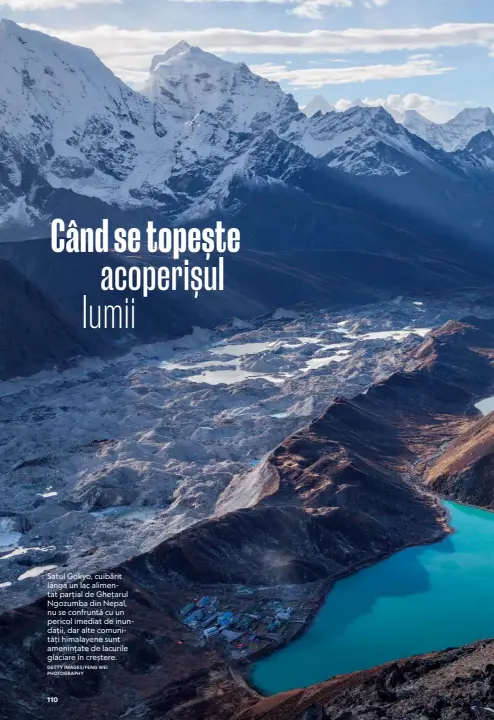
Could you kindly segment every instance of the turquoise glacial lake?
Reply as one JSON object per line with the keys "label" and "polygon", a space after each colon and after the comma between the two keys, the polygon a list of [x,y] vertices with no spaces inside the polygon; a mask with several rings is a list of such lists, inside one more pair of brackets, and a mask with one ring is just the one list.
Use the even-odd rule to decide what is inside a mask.
{"label": "turquoise glacial lake", "polygon": [[267,695],[313,684],[337,675],[371,667],[393,660],[417,654],[454,647],[494,636],[494,514],[447,502],[446,506],[450,514],[450,524],[456,532],[434,545],[410,548],[336,583],[308,631],[296,641],[254,665],[250,680],[261,692]]}

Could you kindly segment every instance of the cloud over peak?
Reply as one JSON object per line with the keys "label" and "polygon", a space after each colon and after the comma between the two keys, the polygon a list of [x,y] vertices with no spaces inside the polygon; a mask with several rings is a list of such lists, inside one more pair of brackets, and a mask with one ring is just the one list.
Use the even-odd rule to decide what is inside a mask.
{"label": "cloud over peak", "polygon": [[431,59],[419,59],[409,58],[406,62],[399,64],[377,64],[349,67],[316,67],[297,69],[290,68],[286,65],[267,63],[251,66],[252,71],[269,79],[280,82],[286,82],[295,88],[320,88],[326,85],[335,85],[370,81],[396,79],[435,75],[441,75],[455,69],[443,66],[438,62]]}
{"label": "cloud over peak", "polygon": [[[447,121],[456,115],[462,110],[472,106],[474,104],[470,101],[452,101],[433,98],[429,96],[416,93],[409,93],[404,95],[392,94],[385,97],[375,98],[364,98],[358,101],[359,104],[375,107],[382,106],[399,119],[408,111],[414,110],[429,119],[437,123],[442,123]],[[352,101],[347,99],[340,99],[335,104],[336,109],[340,111],[345,111],[354,105],[356,101]]]}
{"label": "cloud over peak", "polygon": [[[389,51],[426,52],[440,48],[470,46],[494,47],[494,23],[456,23],[429,27],[393,28],[385,29],[351,28],[343,30],[315,30],[308,32],[291,32],[278,30],[254,31],[232,28],[213,28],[183,31],[160,31],[145,29],[126,29],[108,25],[102,25],[89,29],[58,29],[29,25],[28,26],[59,37],[70,42],[90,47],[103,59],[131,56],[142,66],[134,70],[149,66],[149,58],[183,39],[212,53],[271,54],[346,54],[356,52],[373,54]],[[93,3],[98,0],[86,0]]]}
{"label": "cloud over peak", "polygon": [[38,11],[58,9],[73,9],[79,6],[84,5],[121,4],[122,0],[9,0],[0,4],[14,11]]}

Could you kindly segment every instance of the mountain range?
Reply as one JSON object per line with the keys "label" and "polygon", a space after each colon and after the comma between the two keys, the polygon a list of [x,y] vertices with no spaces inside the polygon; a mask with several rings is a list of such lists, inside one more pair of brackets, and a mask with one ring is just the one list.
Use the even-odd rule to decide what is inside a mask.
{"label": "mountain range", "polygon": [[456,116],[444,124],[435,123],[424,117],[418,112],[413,110],[405,112],[402,121],[404,126],[411,132],[421,137],[435,147],[451,152],[465,149],[473,138],[480,133],[489,132],[494,132],[494,114],[490,108],[469,108],[463,110]]}
{"label": "mountain range", "polygon": [[[424,297],[493,286],[494,135],[487,116],[461,122],[446,136],[415,117],[399,122],[385,110],[357,103],[342,114],[320,105],[305,113],[278,85],[251,72],[244,63],[230,63],[183,42],[153,58],[144,91],[136,92],[116,77],[91,51],[5,21],[0,24],[0,380],[62,363],[78,355],[120,352],[125,346],[80,327],[80,303],[83,292],[95,303],[113,302],[116,297],[99,289],[100,266],[130,261],[127,257],[53,254],[47,236],[51,218],[59,216],[89,227],[105,217],[120,225],[142,225],[150,218],[163,225],[206,226],[219,219],[242,230],[242,250],[228,260],[224,293],[157,293],[137,306],[138,326],[131,342],[182,335],[192,327],[262,315],[276,308],[323,304],[330,309],[409,295],[419,315]],[[307,590],[311,609],[296,632],[312,617],[332,582],[404,548],[445,537],[446,514],[433,492],[464,503],[492,508],[492,419],[479,419],[473,403],[493,390],[494,322],[467,317],[463,322],[449,322],[403,356],[399,370],[379,379],[350,399],[335,397],[323,413],[292,433],[244,471],[221,471],[222,488],[211,515],[133,555],[119,545],[115,588],[128,594],[128,655],[101,671],[54,677],[46,674],[46,597],[0,615],[1,658],[0,718],[43,718],[48,697],[61,698],[48,713],[54,718],[143,718],[159,720],[282,718],[286,720],[423,717],[462,720],[474,705],[492,703],[492,642],[397,663],[263,701],[246,683],[240,671],[217,646],[204,646],[184,627],[182,609],[206,594],[251,613],[253,598],[276,604]],[[55,377],[62,395],[38,395],[36,385],[16,388],[8,402],[4,423],[33,424],[37,432],[20,463],[13,466],[10,452],[19,435],[2,436],[8,463],[5,486],[17,512],[2,517],[22,523],[37,546],[3,556],[14,583],[26,576],[17,565],[38,569],[30,552],[50,552],[48,567],[69,567],[75,554],[65,538],[58,548],[52,539],[96,520],[87,510],[136,501],[126,487],[129,476],[144,486],[173,451],[173,434],[196,448],[217,432],[232,446],[239,414],[217,388],[198,387],[198,396],[172,397],[175,376],[151,347],[148,365],[122,369],[123,385],[107,389],[127,434],[139,439],[124,448],[115,417],[105,425],[106,379],[93,364],[76,377]],[[77,553],[93,572],[108,539],[104,532],[89,524],[91,547],[84,548],[77,533]],[[185,479],[183,454],[156,493],[161,510],[175,502],[174,491]],[[261,390],[232,385],[228,393],[245,395],[245,413],[267,412]],[[79,407],[89,476],[72,463],[80,438],[68,412]],[[63,497],[66,474],[89,482],[79,501]],[[193,470],[205,485],[218,471],[201,459]],[[44,432],[67,463],[60,472],[42,439]],[[57,479],[53,505],[45,503],[48,471]],[[363,375],[362,355],[356,351],[350,375]],[[33,408],[17,407],[17,392],[32,396]],[[401,321],[400,297],[384,326]],[[16,498],[30,495],[26,519],[19,512]],[[122,394],[144,401],[128,413]],[[47,547],[41,546],[39,517],[46,518]],[[345,318],[333,331],[352,336]],[[55,415],[61,420],[52,433],[44,422]],[[157,421],[149,432],[141,422],[145,414]],[[40,483],[37,495],[29,481],[31,470]],[[201,427],[188,411],[200,406]],[[218,400],[210,416],[206,402],[212,395]],[[201,488],[197,502],[208,498]]]}
{"label": "mountain range", "polygon": [[[75,219],[80,226],[99,225],[103,216],[120,226],[142,226],[151,218],[162,226],[195,224],[205,226],[219,219],[242,230],[242,252],[229,259],[225,292],[205,294],[197,301],[185,294],[159,294],[142,309],[138,338],[161,337],[187,332],[192,324],[210,324],[232,316],[251,317],[278,307],[309,301],[341,306],[404,294],[454,290],[492,282],[494,217],[491,195],[494,184],[494,137],[489,129],[474,137],[463,151],[447,152],[432,145],[400,124],[384,109],[356,105],[343,113],[317,111],[309,118],[278,84],[252,73],[244,63],[229,63],[183,41],[153,59],[143,92],[136,92],[115,76],[91,51],[5,20],[0,23],[0,159],[0,257],[14,265],[55,306],[63,309],[69,326],[77,321],[82,294],[89,291],[94,303],[110,300],[98,287],[98,271],[102,265],[115,262],[115,257],[53,256],[46,238],[52,217]],[[16,241],[33,239],[28,245]]]}
{"label": "mountain range", "polygon": [[[2,67],[2,161],[0,174],[2,229],[38,234],[59,207],[70,205],[70,213],[79,208],[84,217],[101,217],[101,202],[108,207],[108,214],[131,215],[155,213],[171,222],[182,222],[239,205],[234,188],[239,181],[254,185],[286,184],[286,174],[294,168],[294,158],[302,166],[311,165],[311,157],[324,160],[324,164],[353,176],[402,177],[423,169],[445,180],[462,180],[473,171],[492,175],[489,140],[494,118],[489,111],[465,111],[442,130],[468,128],[468,142],[435,141],[437,128],[412,114],[400,125],[384,109],[356,105],[344,113],[316,111],[310,118],[303,114],[292,96],[284,93],[278,84],[253,74],[244,63],[231,63],[182,42],[152,60],[149,76],[142,93],[136,92],[119,80],[91,51],[21,27],[10,21],[2,21],[0,28],[0,60]],[[277,144],[278,162],[266,165],[264,154],[268,143]],[[445,146],[463,147],[463,152],[445,153]],[[471,142],[479,132],[487,133],[483,143]],[[486,220],[479,216],[476,224],[485,226]]]}
{"label": "mountain range", "polygon": [[[404,126],[409,131],[425,140],[434,147],[450,152],[464,150],[476,135],[489,131],[494,132],[494,114],[490,108],[486,107],[464,109],[447,122],[438,123],[427,118],[416,110],[407,110],[403,112],[389,108],[390,113],[396,121]],[[307,105],[300,109],[310,118],[318,112],[324,114],[331,112],[337,112],[337,107],[331,104],[321,95],[315,95]],[[349,104],[348,109],[356,107],[375,107],[360,100],[356,100]]]}
{"label": "mountain range", "polygon": [[[231,63],[182,42],[152,60],[149,76],[142,93],[136,92],[119,80],[91,51],[21,27],[10,21],[1,21],[0,42],[2,122],[0,192],[3,232],[19,231],[36,236],[61,206],[70,206],[70,215],[78,208],[85,217],[101,217],[101,202],[108,207],[107,215],[132,215],[155,213],[171,222],[182,222],[239,205],[233,188],[241,181],[256,185],[286,184],[286,172],[293,169],[293,157],[304,167],[312,161],[295,148],[353,176],[399,177],[425,170],[444,181],[462,180],[480,171],[493,182],[489,142],[494,123],[491,111],[465,111],[447,126],[435,126],[412,113],[399,125],[385,109],[357,105],[342,113],[317,111],[309,117],[303,114],[292,96],[284,93],[278,84],[253,74],[244,63]],[[266,166],[263,156],[268,136],[281,153],[279,161]],[[485,226],[492,218],[476,217],[476,225]],[[486,134],[482,143],[471,141],[480,132]],[[458,151],[453,154],[444,152],[445,145]],[[445,140],[448,130],[458,135]],[[283,161],[291,154],[289,169]],[[463,128],[463,142],[457,139]]]}

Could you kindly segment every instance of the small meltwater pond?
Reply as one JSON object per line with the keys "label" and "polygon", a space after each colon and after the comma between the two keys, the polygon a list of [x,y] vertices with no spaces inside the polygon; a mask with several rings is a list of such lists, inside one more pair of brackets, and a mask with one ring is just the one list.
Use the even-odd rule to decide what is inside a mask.
{"label": "small meltwater pond", "polygon": [[[400,342],[412,335],[426,336],[431,328],[416,328],[412,327],[396,330],[387,330],[358,335],[352,334],[346,327],[348,320],[335,325],[326,327],[326,331],[343,334],[345,342],[326,344],[327,332],[320,332],[313,336],[305,336],[275,337],[269,341],[233,343],[218,342],[207,348],[208,353],[217,357],[192,363],[163,360],[159,366],[171,371],[178,370],[191,372],[188,376],[179,378],[192,383],[212,385],[231,385],[250,381],[263,380],[275,385],[281,385],[291,378],[327,367],[331,373],[331,365],[350,359],[352,344],[372,340],[391,340]],[[245,361],[256,355],[264,355],[269,353],[275,353],[281,356],[280,365],[276,364],[276,370],[268,372],[254,371],[243,365]],[[282,367],[285,354],[288,360],[290,371],[283,371]],[[313,346],[313,357],[307,357],[307,352],[311,349],[305,346]]]}
{"label": "small meltwater pond", "polygon": [[400,658],[461,645],[494,636],[494,513],[446,503],[454,533],[437,544],[410,548],[336,583],[308,631],[293,643],[254,665],[250,680],[263,694],[272,694],[323,681],[333,676],[371,667]]}
{"label": "small meltwater pond", "polygon": [[475,406],[484,416],[486,416],[494,411],[494,396],[482,400],[478,402]]}
{"label": "small meltwater pond", "polygon": [[31,568],[23,573],[18,577],[18,580],[23,580],[37,577],[51,570],[55,569],[58,566],[54,564],[48,564],[46,565],[38,566]]}

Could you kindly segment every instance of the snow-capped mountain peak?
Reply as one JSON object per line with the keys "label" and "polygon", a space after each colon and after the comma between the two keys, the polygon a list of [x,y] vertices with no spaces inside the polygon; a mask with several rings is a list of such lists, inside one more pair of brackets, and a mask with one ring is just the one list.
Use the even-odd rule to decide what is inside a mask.
{"label": "snow-capped mountain peak", "polygon": [[421,123],[428,125],[433,124],[433,121],[430,120],[413,108],[412,110],[408,110],[403,113],[403,124],[408,123],[412,123],[416,122]]}
{"label": "snow-capped mountain peak", "polygon": [[487,130],[480,133],[473,138],[466,147],[466,151],[476,150],[477,151],[487,148],[491,150],[494,145],[494,132],[491,130]]}
{"label": "snow-capped mountain peak", "polygon": [[473,137],[488,130],[494,130],[494,115],[490,108],[468,108],[463,110],[456,116],[447,122],[442,124],[435,123],[425,118],[415,111],[408,111],[405,115],[403,122],[404,126],[411,132],[421,137],[435,147],[450,152],[465,149]]}
{"label": "snow-capped mountain peak", "polygon": [[428,136],[434,135],[434,129],[436,124],[425,117],[416,110],[407,110],[403,115],[401,122],[406,129],[410,132],[426,140]]}
{"label": "snow-capped mountain peak", "polygon": [[361,101],[363,100],[356,98],[358,99],[353,100],[347,109],[351,109],[357,107],[363,107],[361,108],[368,107],[372,107]]}
{"label": "snow-capped mountain peak", "polygon": [[5,35],[12,34],[17,35],[22,32],[22,27],[13,21],[5,18],[0,20],[0,35]]}
{"label": "snow-capped mountain peak", "polygon": [[463,110],[454,118],[445,124],[444,128],[450,133],[453,138],[458,138],[458,148],[466,147],[472,138],[481,133],[488,131],[494,131],[494,114],[491,109],[487,107],[481,108],[470,108]]}
{"label": "snow-capped mountain peak", "polygon": [[197,46],[191,46],[187,41],[180,41],[162,54],[155,55],[152,60],[150,70],[151,73],[157,72],[165,65],[168,73],[175,67],[175,72],[192,73],[199,69],[205,72],[209,69],[213,70],[215,68],[218,73],[222,67],[224,71],[229,66],[237,67],[244,63],[231,63],[226,61],[215,55],[203,50]]}
{"label": "snow-capped mountain peak", "polygon": [[465,124],[469,125],[472,123],[480,123],[488,125],[494,123],[494,115],[492,111],[489,107],[479,107],[477,108],[468,108],[463,110],[454,118],[447,123],[457,125]]}
{"label": "snow-capped mountain peak", "polygon": [[[253,74],[245,64],[229,62],[182,41],[153,60],[146,93],[137,93],[120,80],[90,51],[7,21],[2,24],[0,38],[0,207],[4,226],[18,222],[29,225],[50,215],[51,198],[69,191],[82,198],[93,198],[124,210],[149,208],[177,216],[193,205],[202,194],[224,177],[227,190],[230,165],[243,155],[256,137],[270,131],[281,133],[297,117],[303,117],[291,95],[286,95],[277,84]],[[35,197],[41,187],[43,198],[39,203]]]}
{"label": "snow-capped mountain peak", "polygon": [[466,164],[470,170],[478,173],[482,171],[487,172],[489,176],[484,176],[484,182],[487,182],[489,188],[492,188],[492,182],[491,177],[494,170],[494,134],[492,130],[486,130],[481,132],[472,138],[464,150],[455,153],[455,157],[464,165]]}
{"label": "snow-capped mountain peak", "polygon": [[[192,50],[192,46],[186,41],[182,40],[175,45],[168,49],[165,53],[156,55],[152,59],[150,71],[153,72],[160,63],[165,63],[176,57]],[[195,48],[198,50],[200,48]]]}
{"label": "snow-capped mountain peak", "polygon": [[300,145],[308,152],[316,157],[324,159],[328,166],[351,174],[363,176],[400,176],[408,173],[419,165],[428,166],[441,160],[438,152],[398,123],[388,111],[381,106],[371,106],[363,104],[356,104],[344,112],[334,112],[323,115],[319,112],[307,119],[306,123],[292,123],[292,134],[286,138]]}
{"label": "snow-capped mountain peak", "polygon": [[312,99],[305,107],[301,108],[303,113],[309,117],[314,115],[319,112],[324,114],[335,111],[335,107],[328,102],[322,95],[315,95]]}
{"label": "snow-capped mountain peak", "polygon": [[200,113],[205,113],[215,117],[218,124],[237,132],[246,132],[266,129],[272,123],[276,127],[289,124],[293,115],[299,113],[298,106],[292,96],[284,93],[278,84],[256,75],[243,63],[231,63],[184,42],[180,42],[163,54],[153,58],[149,77],[143,92],[156,105],[158,114],[162,111],[172,114],[177,122],[191,122]]}

